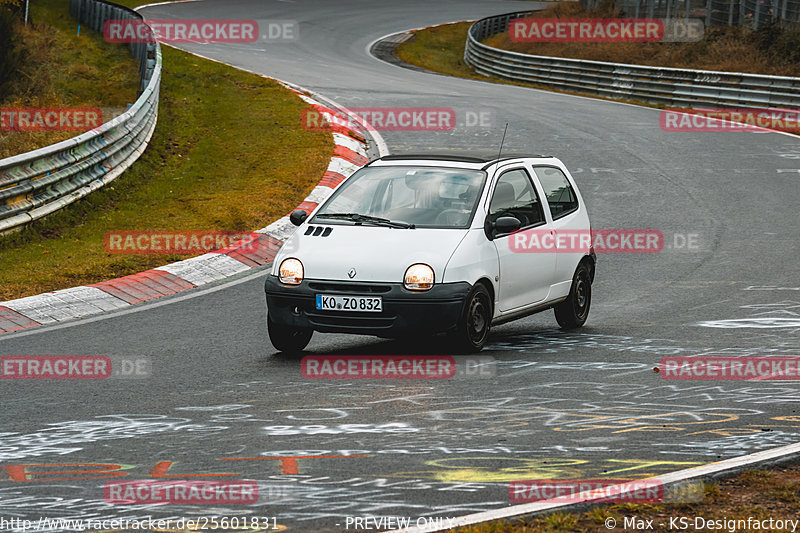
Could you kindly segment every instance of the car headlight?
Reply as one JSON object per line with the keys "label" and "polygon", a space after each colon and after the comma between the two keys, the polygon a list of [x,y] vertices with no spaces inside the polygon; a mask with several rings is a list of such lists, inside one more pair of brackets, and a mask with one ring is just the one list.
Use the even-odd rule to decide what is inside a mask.
{"label": "car headlight", "polygon": [[301,283],[304,277],[304,271],[302,263],[298,259],[292,258],[286,258],[281,264],[279,270],[279,278],[282,284],[297,285]]}
{"label": "car headlight", "polygon": [[413,264],[406,270],[404,278],[404,288],[411,290],[428,290],[434,285],[434,272],[432,268],[425,264]]}

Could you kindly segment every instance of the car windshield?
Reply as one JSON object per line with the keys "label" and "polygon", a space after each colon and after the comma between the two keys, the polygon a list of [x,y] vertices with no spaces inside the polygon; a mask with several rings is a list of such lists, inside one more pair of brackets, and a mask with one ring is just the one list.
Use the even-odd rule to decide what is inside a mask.
{"label": "car windshield", "polygon": [[313,223],[371,224],[407,229],[422,227],[441,228],[468,228],[487,174],[483,171],[477,170],[431,167],[393,166],[389,167],[367,167],[360,170],[339,187],[315,215]]}

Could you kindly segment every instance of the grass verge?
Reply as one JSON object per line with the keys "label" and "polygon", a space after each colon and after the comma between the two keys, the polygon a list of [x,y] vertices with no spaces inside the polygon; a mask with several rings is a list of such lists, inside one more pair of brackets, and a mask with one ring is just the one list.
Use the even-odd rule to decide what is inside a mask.
{"label": "grass verge", "polygon": [[[688,531],[794,531],[791,525],[787,527],[778,527],[778,520],[800,520],[800,465],[791,466],[774,470],[752,470],[722,481],[705,484],[705,495],[702,502],[687,504],[623,504],[596,506],[585,512],[556,512],[527,519],[501,520],[453,530],[458,533],[551,533],[573,531],[596,533],[607,533],[615,531],[644,531],[665,532]],[[773,519],[772,526],[758,528],[729,521],[742,520],[747,521],[748,517],[759,522],[763,526]],[[609,518],[615,521],[611,528],[605,524]],[[652,528],[646,528],[647,521],[651,521]],[[679,521],[683,516],[686,522]]]}
{"label": "grass verge", "polygon": [[[773,75],[800,76],[800,30],[767,25],[755,32],[735,27],[708,27],[703,41],[692,43],[513,43],[506,32],[487,38],[484,43],[491,46],[529,54],[658,66],[757,73]],[[435,72],[477,79],[490,79],[475,73],[463,60],[464,47],[470,22],[443,25],[414,31],[414,38],[398,46],[394,52],[400,59]],[[540,12],[535,16],[545,18],[574,18],[606,16],[615,16],[615,13],[584,13],[576,2],[561,2]]]}
{"label": "grass verge", "polygon": [[[78,22],[69,15],[68,2],[61,0],[33,0],[30,5],[30,22],[26,28],[20,19],[14,23],[14,52],[19,58],[15,71],[10,77],[5,96],[0,101],[0,108],[25,107],[46,108],[75,107],[116,108],[124,112],[126,105],[135,101],[139,84],[138,66],[125,45],[108,43],[97,33],[83,27],[78,35]],[[4,131],[0,134],[0,159],[52,144],[79,135],[81,131],[58,131],[36,132]]]}
{"label": "grass verge", "polygon": [[[800,28],[782,28],[777,24],[767,24],[755,31],[740,27],[714,26],[706,28],[705,35],[701,41],[692,43],[605,42],[597,43],[568,42],[558,43],[551,42],[529,43],[513,42],[506,32],[489,37],[483,43],[493,47],[529,54],[655,66],[789,76],[800,76]],[[578,2],[562,2],[539,12],[532,18],[584,18],[621,16],[620,12],[607,10],[594,12],[582,10]]]}
{"label": "grass verge", "polygon": [[[288,212],[311,191],[326,169],[334,145],[329,133],[301,129],[301,115],[307,105],[278,83],[164,46],[158,126],[148,148],[142,157],[116,181],[67,208],[16,233],[0,238],[0,301],[127,275],[180,259],[186,256],[108,254],[103,247],[105,233],[128,230],[196,230],[245,231],[263,227]],[[66,2],[53,2],[51,8],[66,11]]]}

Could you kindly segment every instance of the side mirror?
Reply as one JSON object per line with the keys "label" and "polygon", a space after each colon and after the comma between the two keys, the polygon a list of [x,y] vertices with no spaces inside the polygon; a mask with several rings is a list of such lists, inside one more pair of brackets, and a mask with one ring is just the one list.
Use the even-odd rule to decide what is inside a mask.
{"label": "side mirror", "polygon": [[308,217],[308,213],[304,210],[299,209],[292,212],[289,217],[292,224],[296,226],[300,226]]}
{"label": "side mirror", "polygon": [[521,228],[521,221],[515,217],[511,216],[501,216],[495,222],[490,222],[488,216],[487,218],[484,227],[485,232],[488,239],[492,240],[499,235],[509,234]]}
{"label": "side mirror", "polygon": [[517,230],[521,227],[521,221],[515,217],[511,216],[504,216],[499,218],[494,222],[494,227],[496,234],[506,234],[511,233]]}

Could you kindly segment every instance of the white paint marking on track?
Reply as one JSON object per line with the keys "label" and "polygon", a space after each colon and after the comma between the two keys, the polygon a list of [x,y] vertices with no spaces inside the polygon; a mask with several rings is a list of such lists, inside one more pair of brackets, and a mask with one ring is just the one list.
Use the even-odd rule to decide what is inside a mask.
{"label": "white paint marking on track", "polygon": [[[800,442],[785,446],[673,472],[651,478],[636,480],[638,482],[647,482],[660,483],[665,486],[673,483],[711,476],[729,471],[738,470],[764,462],[770,462],[789,457],[800,453]],[[565,503],[562,498],[558,501],[546,500],[467,515],[451,519],[449,524],[443,528],[434,526],[424,527],[413,527],[397,530],[393,530],[387,533],[432,533],[494,520],[504,519],[546,511],[558,509],[566,510],[570,507],[582,504],[590,504],[605,497],[603,494],[591,495],[587,493],[586,497]]]}
{"label": "white paint marking on track", "polygon": [[146,8],[165,5],[174,4],[195,2],[202,1],[200,0],[173,0],[171,1],[152,3],[143,5],[133,8],[133,11],[139,12],[138,11]]}
{"label": "white paint marking on track", "polygon": [[763,318],[753,318],[731,319],[698,322],[697,325],[702,327],[726,329],[743,328],[768,329],[785,328],[800,328],[800,318],[781,318],[765,317]]}

